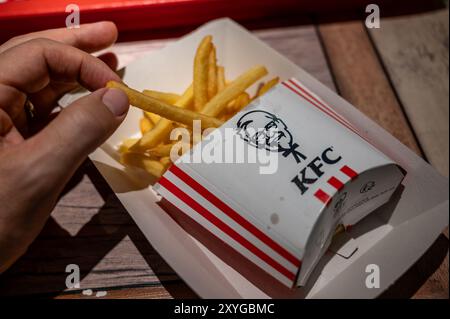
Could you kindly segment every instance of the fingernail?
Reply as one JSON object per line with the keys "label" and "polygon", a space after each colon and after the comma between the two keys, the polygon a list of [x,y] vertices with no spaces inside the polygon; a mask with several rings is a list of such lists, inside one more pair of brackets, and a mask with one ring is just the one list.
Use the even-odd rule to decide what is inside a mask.
{"label": "fingernail", "polygon": [[103,102],[112,113],[116,116],[121,116],[126,113],[127,109],[128,111],[129,104],[127,95],[122,91],[123,90],[111,88],[103,95],[102,100]]}

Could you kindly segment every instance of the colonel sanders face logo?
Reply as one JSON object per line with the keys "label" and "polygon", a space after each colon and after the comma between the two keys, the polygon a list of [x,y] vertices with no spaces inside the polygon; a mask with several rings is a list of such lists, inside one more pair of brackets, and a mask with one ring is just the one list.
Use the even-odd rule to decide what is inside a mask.
{"label": "colonel sanders face logo", "polygon": [[252,146],[274,152],[282,152],[284,158],[291,154],[299,164],[302,159],[306,159],[306,156],[296,150],[299,145],[293,142],[293,138],[286,125],[281,119],[268,112],[259,110],[256,110],[245,113],[237,122],[238,133],[240,137]]}

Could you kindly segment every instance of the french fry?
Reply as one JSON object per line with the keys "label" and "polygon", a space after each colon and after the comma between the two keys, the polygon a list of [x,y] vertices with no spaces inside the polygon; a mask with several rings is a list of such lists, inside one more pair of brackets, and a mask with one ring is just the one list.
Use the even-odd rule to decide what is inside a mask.
{"label": "french fry", "polygon": [[263,95],[264,94],[268,91],[279,82],[279,77],[276,77],[267,82],[262,86],[261,87],[258,91],[257,95],[258,97]]}
{"label": "french fry", "polygon": [[143,111],[145,117],[149,119],[153,124],[154,125],[162,118],[158,115],[150,112]]}
{"label": "french fry", "polygon": [[208,66],[209,58],[212,46],[212,38],[209,34],[208,36],[204,37],[201,42],[197,49],[196,54],[194,60],[193,83],[194,93],[194,104],[195,110],[200,111],[207,102],[208,100]]}
{"label": "french fry", "polygon": [[172,163],[172,162],[170,158],[171,157],[165,156],[167,157],[163,157],[160,159],[160,163],[165,167],[166,170]]}
{"label": "french fry", "polygon": [[130,139],[125,139],[120,145],[118,149],[119,153],[123,153],[129,150],[130,147],[135,144],[138,140],[137,138],[128,138]]}
{"label": "french fry", "polygon": [[214,46],[214,45],[212,45],[212,46],[209,57],[208,70],[208,81],[207,86],[208,96],[208,100],[215,96],[217,93],[217,71],[216,50]]}
{"label": "french fry", "polygon": [[225,74],[225,70],[223,66],[217,66],[217,91],[220,92],[224,89],[226,85]]}
{"label": "french fry", "polygon": [[225,122],[231,118],[234,114],[235,113],[226,112],[222,114],[219,118],[221,120]]}
{"label": "french fry", "polygon": [[146,153],[150,155],[151,156],[162,157],[169,156],[170,154],[171,149],[173,146],[173,144],[163,144],[159,145],[146,151]]}
{"label": "french fry", "polygon": [[146,117],[142,117],[144,118],[141,118],[139,123],[140,125],[140,130],[142,134],[144,134],[150,130],[153,126],[153,123]]}
{"label": "french fry", "polygon": [[226,107],[222,113],[222,114],[225,113],[229,113],[234,111],[236,105],[237,99],[237,98],[233,100],[228,103]]}
{"label": "french fry", "polygon": [[[170,156],[173,148],[179,152],[184,149],[188,149],[190,148],[190,144],[186,143],[178,144],[172,143],[170,144],[161,144],[153,148],[147,150],[145,153],[151,156],[158,157],[163,157]],[[179,154],[177,155],[181,155],[183,154]]]}
{"label": "french fry", "polygon": [[210,100],[204,107],[201,113],[210,116],[216,116],[220,114],[230,101],[236,98],[249,87],[261,78],[267,74],[267,69],[262,66],[257,66],[250,69],[246,72],[241,75],[227,86],[219,93]]}
{"label": "french fry", "polygon": [[249,104],[251,100],[249,94],[245,92],[238,97],[239,101],[239,110],[240,110]]}
{"label": "french fry", "polygon": [[[135,151],[145,151],[145,149],[151,148],[156,146],[167,138],[171,131],[174,127],[174,123],[172,121],[162,118],[156,123],[154,128],[148,132],[131,148]],[[184,92],[182,96],[174,105],[180,108],[186,108],[192,103],[193,99],[193,87],[191,84],[188,89]]]}
{"label": "french fry", "polygon": [[[213,128],[221,125],[232,117],[252,100],[245,90],[267,74],[265,66],[256,66],[248,70],[231,82],[226,81],[224,66],[217,66],[216,50],[210,35],[203,38],[196,51],[194,62],[193,83],[181,96],[176,94],[151,90],[145,90],[141,93],[129,87],[122,83],[111,81],[107,83],[107,87],[121,89],[127,94],[130,104],[144,110],[144,116],[139,123],[143,138],[137,139],[126,139],[119,147],[121,164],[142,168],[158,179],[164,173],[177,158],[201,140],[201,134],[193,134],[192,124],[193,120],[201,120],[203,128]],[[167,140],[173,129],[179,127],[186,128],[190,134],[192,143],[171,142]],[[263,94],[279,82],[278,77],[267,82],[259,88],[254,98]],[[193,106],[194,111],[187,110]]]}
{"label": "french fry", "polygon": [[345,232],[345,226],[344,228],[343,224],[339,224],[336,228],[333,237],[336,236],[341,233]]}
{"label": "french fry", "polygon": [[228,104],[227,105],[227,113],[235,113],[243,108],[247,105],[248,105],[250,101],[250,97],[248,93],[244,92],[243,92],[234,100]]}
{"label": "french fry", "polygon": [[181,98],[181,96],[177,94],[171,93],[163,92],[152,90],[143,90],[142,92],[143,94],[154,98],[165,102],[171,104],[173,104]]}
{"label": "french fry", "polygon": [[145,170],[152,175],[158,178],[162,176],[165,170],[165,168],[163,164],[153,158],[143,154],[131,152],[126,152],[121,155],[120,161],[123,165],[128,166],[132,166],[141,168]]}
{"label": "french fry", "polygon": [[127,94],[130,104],[146,111],[158,114],[166,119],[187,125],[192,126],[194,120],[201,120],[203,127],[217,127],[222,126],[223,122],[211,116],[180,108],[145,95],[135,90],[130,88],[123,84],[115,81],[110,81],[106,84],[108,88],[117,88],[122,90]]}

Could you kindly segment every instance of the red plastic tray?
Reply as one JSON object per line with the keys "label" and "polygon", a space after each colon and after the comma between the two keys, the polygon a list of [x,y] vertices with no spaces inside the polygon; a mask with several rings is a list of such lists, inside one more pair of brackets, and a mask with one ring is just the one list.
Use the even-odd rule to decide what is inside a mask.
{"label": "red plastic tray", "polygon": [[331,10],[359,5],[365,1],[357,0],[336,1],[328,0],[317,1],[295,0],[136,0],[132,1],[112,0],[6,0],[6,3],[0,3],[0,42],[16,35],[51,28],[64,27],[67,14],[64,10],[68,4],[75,3],[79,6],[81,23],[103,20],[115,21],[120,31],[121,39],[156,37],[163,31],[184,28],[192,28],[214,18],[228,16],[242,23],[265,23],[275,20],[279,21],[297,19],[307,13],[323,10]]}
{"label": "red plastic tray", "polygon": [[[364,18],[366,5],[374,1],[366,0],[209,0],[134,0],[130,1],[118,0],[0,0],[0,43],[16,35],[51,28],[64,27],[66,18],[69,13],[65,12],[66,6],[73,3],[79,6],[81,23],[85,23],[103,20],[115,21],[120,31],[119,40],[133,40],[147,38],[166,37],[181,34],[209,20],[221,17],[229,17],[251,28],[256,27],[289,24],[296,24],[304,22],[311,23],[308,17],[320,15],[333,15],[341,20],[347,14],[356,15],[360,18]],[[391,7],[410,8],[429,7],[431,3],[439,0],[411,0],[407,1],[378,0],[377,4],[382,8],[383,17]]]}

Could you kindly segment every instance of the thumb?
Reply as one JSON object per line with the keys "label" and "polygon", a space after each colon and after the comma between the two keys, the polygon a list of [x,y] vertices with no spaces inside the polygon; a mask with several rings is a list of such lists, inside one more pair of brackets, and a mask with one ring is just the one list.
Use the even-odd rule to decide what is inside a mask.
{"label": "thumb", "polygon": [[129,107],[128,99],[125,93],[118,89],[112,89],[102,88],[76,101],[67,107],[46,127],[31,139],[29,140],[33,149],[31,154],[36,154],[41,168],[43,165],[55,172],[61,169],[66,173],[70,174],[79,166],[86,156],[98,147],[110,136],[123,120]]}

